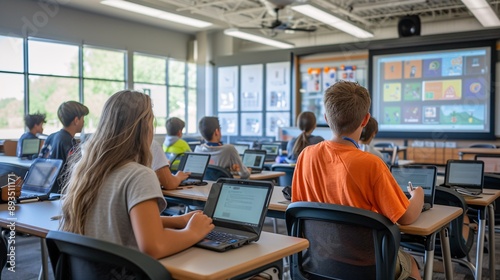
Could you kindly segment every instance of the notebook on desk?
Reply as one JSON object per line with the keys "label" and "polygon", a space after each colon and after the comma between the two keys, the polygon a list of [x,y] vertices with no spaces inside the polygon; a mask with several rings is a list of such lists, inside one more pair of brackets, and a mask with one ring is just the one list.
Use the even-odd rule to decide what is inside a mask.
{"label": "notebook on desk", "polygon": [[465,195],[476,195],[481,194],[483,189],[484,175],[484,161],[468,160],[448,160],[445,173],[445,180],[444,185],[451,188],[455,189],[459,193]]}
{"label": "notebook on desk", "polygon": [[222,178],[212,185],[204,210],[205,214],[213,219],[214,230],[206,236],[203,240],[196,244],[196,246],[216,251],[224,251],[242,246],[259,239],[273,191],[273,183],[269,181],[259,181]]}
{"label": "notebook on desk", "polygon": [[407,166],[391,166],[391,172],[400,187],[409,199],[411,194],[408,191],[408,185],[410,181],[414,187],[421,186],[424,192],[424,205],[422,211],[428,210],[433,207],[435,195],[435,189],[437,174],[437,170],[436,166],[420,165],[411,165]]}
{"label": "notebook on desk", "polygon": [[266,161],[275,161],[276,158],[279,154],[279,150],[281,146],[282,145],[276,144],[261,144],[261,145],[260,149],[266,151]]}
{"label": "notebook on desk", "polygon": [[48,199],[52,188],[61,170],[63,161],[59,159],[52,159],[38,158],[34,160],[27,173],[21,188],[21,194],[18,199],[18,202],[24,202],[34,200],[46,200]]}
{"label": "notebook on desk", "polygon": [[247,167],[251,168],[251,172],[252,174],[256,174],[261,173],[264,167],[266,156],[266,151],[264,150],[246,150],[243,155],[242,160],[243,165]]}
{"label": "notebook on desk", "polygon": [[180,183],[180,186],[193,185],[205,185],[208,183],[203,180],[211,155],[207,153],[191,153],[189,152],[184,154],[180,163],[178,170],[185,172],[191,172],[188,178]]}

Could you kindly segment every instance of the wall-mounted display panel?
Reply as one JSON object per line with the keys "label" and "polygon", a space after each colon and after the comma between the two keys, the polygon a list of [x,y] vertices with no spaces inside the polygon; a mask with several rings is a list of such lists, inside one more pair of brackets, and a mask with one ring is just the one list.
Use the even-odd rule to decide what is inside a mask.
{"label": "wall-mounted display panel", "polygon": [[290,110],[291,106],[290,105],[291,101],[290,94],[290,62],[281,62],[279,63],[272,63],[266,64],[266,111],[285,111]]}
{"label": "wall-mounted display panel", "polygon": [[241,131],[241,135],[244,136],[261,136],[263,135],[262,114],[263,113],[241,113],[241,126],[240,124]]}
{"label": "wall-mounted display panel", "polygon": [[233,66],[231,67],[222,67],[218,69],[218,112],[236,112],[238,109],[238,66]]}
{"label": "wall-mounted display panel", "polygon": [[258,64],[256,65],[245,65],[241,66],[241,89],[240,91],[241,111],[262,111],[263,105],[263,64]]}

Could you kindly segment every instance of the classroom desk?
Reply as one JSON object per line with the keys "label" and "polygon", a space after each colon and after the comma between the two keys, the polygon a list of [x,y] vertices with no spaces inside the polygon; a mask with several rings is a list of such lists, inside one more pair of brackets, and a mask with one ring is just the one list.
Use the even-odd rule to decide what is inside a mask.
{"label": "classroom desk", "polygon": [[[159,260],[170,272],[175,279],[227,279],[258,268],[308,248],[309,242],[305,239],[297,238],[284,235],[262,232],[260,240],[240,248],[222,253],[210,251],[205,249],[193,247],[172,256]],[[8,215],[7,204],[0,205],[0,226],[8,227],[11,222],[15,221],[16,231],[28,233],[41,238],[42,248],[43,279],[48,279],[47,260],[44,238],[50,230],[58,230],[59,220],[50,220],[55,216],[60,215],[60,201],[44,201],[40,202],[22,204],[17,206],[13,216]]]}
{"label": "classroom desk", "polygon": [[436,234],[439,232],[440,236],[443,260],[445,269],[445,273],[446,279],[453,279],[453,273],[448,232],[448,226],[450,222],[461,215],[463,211],[461,208],[435,204],[431,209],[421,213],[420,217],[413,223],[409,225],[398,225],[402,233],[426,237],[425,246],[425,260],[424,275],[423,279],[432,279],[435,241]]}
{"label": "classroom desk", "polygon": [[[439,233],[440,235],[446,271],[447,279],[452,279],[453,275],[452,271],[451,256],[449,245],[449,239],[447,231],[447,227],[451,221],[462,214],[462,208],[439,205],[434,205],[433,208],[422,213],[417,221],[410,225],[399,225],[402,232],[406,234],[422,236],[426,237],[424,279],[432,279],[433,264],[435,241],[436,234]],[[204,206],[213,182],[209,182],[206,186],[192,186],[176,190],[164,190],[163,193],[167,201],[190,205]],[[285,199],[282,193],[283,187],[275,186],[268,210],[267,216],[271,217],[285,219],[284,215],[287,207],[290,202]]]}
{"label": "classroom desk", "polygon": [[463,156],[469,154],[500,154],[500,149],[479,148],[478,148],[459,148],[458,150],[457,148],[459,158],[460,160],[463,159]]}
{"label": "classroom desk", "polygon": [[14,164],[26,167],[30,167],[34,160],[26,159],[22,159],[17,157],[11,156],[0,155],[0,162],[2,162]]}
{"label": "classroom desk", "polygon": [[476,272],[475,279],[481,279],[482,275],[484,244],[486,217],[486,211],[488,215],[488,223],[489,231],[488,229],[489,251],[489,261],[490,279],[496,279],[495,276],[496,273],[495,268],[495,216],[493,204],[496,199],[500,197],[500,190],[490,189],[483,189],[483,193],[477,197],[463,196],[468,206],[478,210],[478,214],[479,222],[477,235],[476,262]]}

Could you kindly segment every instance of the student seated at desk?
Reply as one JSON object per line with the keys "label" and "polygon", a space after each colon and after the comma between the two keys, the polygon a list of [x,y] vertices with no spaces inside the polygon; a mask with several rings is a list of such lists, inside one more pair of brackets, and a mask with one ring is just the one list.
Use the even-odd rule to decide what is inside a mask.
{"label": "student seated at desk", "polygon": [[69,179],[65,186],[62,201],[62,230],[80,234],[134,248],[157,259],[177,253],[193,245],[205,237],[214,227],[211,219],[198,210],[181,216],[160,217],[160,213],[166,206],[156,175],[150,167],[152,159],[150,148],[153,138],[153,122],[154,118],[151,99],[148,95],[138,92],[125,90],[116,93],[109,98],[104,105],[100,120],[93,136],[83,144],[84,153],[76,153],[72,158]]}
{"label": "student seated at desk", "polygon": [[305,111],[306,112],[301,112],[297,118],[297,124],[302,133],[297,137],[288,142],[287,147],[287,159],[286,159],[288,163],[295,163],[299,155],[305,147],[316,144],[324,140],[324,138],[320,136],[316,136],[312,135],[312,133],[316,127],[316,117],[313,112]]}
{"label": "student seated at desk", "polygon": [[375,118],[371,117],[366,125],[362,130],[359,141],[359,145],[361,150],[371,153],[382,159],[383,161],[387,163],[387,160],[385,156],[373,146],[372,141],[375,137],[378,132],[378,123]]}
{"label": "student seated at desk", "polygon": [[151,145],[152,161],[151,167],[154,170],[163,189],[171,190],[177,188],[182,181],[188,178],[190,174],[189,172],[177,171],[175,175],[172,174],[170,170],[170,163],[166,157],[160,144],[153,140]]}
{"label": "student seated at desk", "polygon": [[163,145],[163,149],[165,153],[171,153],[176,155],[181,154],[192,151],[189,145],[186,141],[182,139],[183,132],[182,131],[185,126],[185,122],[180,119],[176,117],[172,117],[166,120],[166,127],[167,135],[164,141]]}
{"label": "student seated at desk", "polygon": [[[333,138],[329,141],[325,141],[305,148],[299,156],[295,169],[292,184],[292,201],[306,201],[338,204],[365,209],[379,213],[385,216],[394,223],[405,225],[413,223],[419,217],[423,204],[424,191],[420,186],[410,190],[411,198],[407,198],[391,174],[384,162],[372,154],[361,151],[358,147],[358,141],[362,130],[369,120],[370,96],[367,90],[356,83],[341,81],[328,88],[325,93],[324,99],[325,117],[328,124],[333,133]],[[407,279],[411,276],[415,279],[421,279],[416,262],[409,254],[400,250],[398,256],[400,265],[396,267],[396,279]]]}
{"label": "student seated at desk", "polygon": [[38,139],[37,135],[43,133],[43,124],[47,121],[45,120],[46,116],[45,114],[36,113],[31,115],[30,114],[26,115],[24,119],[25,125],[28,129],[29,131],[25,132],[19,139],[17,143],[17,147],[16,152],[17,157],[21,157],[22,155],[22,148],[23,140],[26,139]]}
{"label": "student seated at desk", "polygon": [[211,155],[210,164],[216,165],[231,170],[231,172],[239,174],[241,179],[246,179],[250,176],[251,172],[243,163],[236,148],[232,145],[223,145],[221,141],[222,138],[219,120],[217,117],[203,117],[199,122],[199,130],[202,136],[206,141],[206,143],[196,146],[195,152],[206,153],[210,153]]}

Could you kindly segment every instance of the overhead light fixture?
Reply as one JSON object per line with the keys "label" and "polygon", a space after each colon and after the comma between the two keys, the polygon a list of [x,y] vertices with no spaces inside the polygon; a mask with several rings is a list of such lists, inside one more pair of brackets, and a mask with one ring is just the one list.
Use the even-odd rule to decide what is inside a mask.
{"label": "overhead light fixture", "polygon": [[263,44],[279,48],[286,49],[293,48],[294,46],[293,44],[267,38],[249,33],[243,32],[239,30],[236,28],[232,28],[224,30],[224,34],[242,39],[252,41]]}
{"label": "overhead light fixture", "polygon": [[407,0],[403,1],[399,0],[392,0],[394,1],[376,2],[367,3],[353,4],[352,6],[353,10],[357,12],[362,11],[377,9],[407,5],[412,5],[425,3],[429,0]]}
{"label": "overhead light fixture", "polygon": [[490,6],[485,0],[461,0],[473,14],[480,23],[485,27],[489,27],[500,26],[500,20],[496,14]]}
{"label": "overhead light fixture", "polygon": [[320,21],[344,32],[352,35],[358,38],[371,38],[374,36],[372,33],[365,30],[353,24],[331,14],[317,7],[310,4],[300,5],[292,6],[291,8],[296,11],[305,15],[313,19]]}
{"label": "overhead light fixture", "polygon": [[106,0],[99,2],[102,4],[125,10],[157,18],[182,24],[200,28],[204,28],[212,25],[212,23],[200,20],[179,15],[153,8],[142,5],[136,4],[131,2],[120,0]]}

